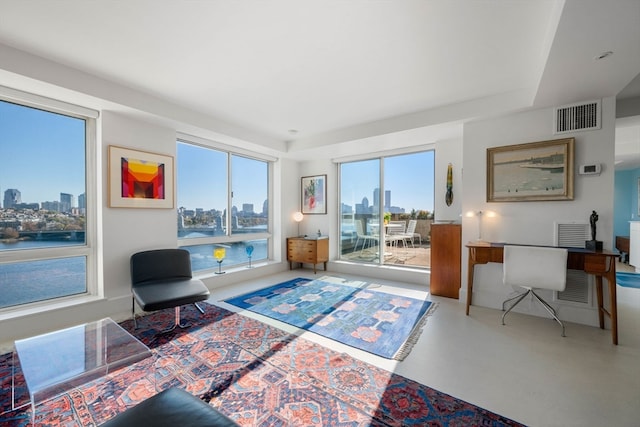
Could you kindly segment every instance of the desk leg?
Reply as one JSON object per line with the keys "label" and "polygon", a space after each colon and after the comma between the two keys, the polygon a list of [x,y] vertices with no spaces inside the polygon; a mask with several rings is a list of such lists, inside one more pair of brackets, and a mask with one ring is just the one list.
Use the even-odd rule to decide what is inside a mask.
{"label": "desk leg", "polygon": [[602,276],[596,274],[595,281],[597,297],[599,324],[600,328],[603,329],[605,328],[604,319],[603,290],[603,285]]}
{"label": "desk leg", "polygon": [[604,307],[603,286],[603,275],[595,275],[597,296],[598,308],[599,324],[601,329],[605,328],[604,314],[606,314],[610,317],[611,323],[611,327],[612,341],[614,345],[618,345],[618,330],[617,307],[617,294],[615,274],[615,258],[611,257],[609,269],[604,276],[608,283],[610,300],[609,305],[609,311]]}
{"label": "desk leg", "polygon": [[468,278],[467,287],[466,310],[466,314],[468,317],[469,313],[470,307],[472,300],[473,279],[474,273],[474,269],[475,263],[470,260],[468,264]]}
{"label": "desk leg", "polygon": [[611,256],[611,262],[612,266],[609,271],[606,277],[609,286],[610,300],[610,313],[612,333],[612,341],[614,345],[618,345],[618,336],[617,303],[617,297],[615,265],[615,259]]}

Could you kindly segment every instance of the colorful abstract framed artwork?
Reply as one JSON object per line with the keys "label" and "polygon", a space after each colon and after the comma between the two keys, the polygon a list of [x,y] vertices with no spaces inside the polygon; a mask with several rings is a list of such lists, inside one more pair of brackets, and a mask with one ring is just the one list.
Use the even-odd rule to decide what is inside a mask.
{"label": "colorful abstract framed artwork", "polygon": [[555,140],[545,141],[498,147],[487,149],[487,202],[544,201],[567,200],[574,200],[574,137]]}
{"label": "colorful abstract framed artwork", "polygon": [[301,177],[301,210],[303,214],[327,214],[326,197],[326,175],[318,175],[316,176]]}
{"label": "colorful abstract framed artwork", "polygon": [[109,182],[109,207],[136,208],[174,208],[174,159],[170,156],[142,151],[134,150],[116,146],[109,146],[108,160]]}

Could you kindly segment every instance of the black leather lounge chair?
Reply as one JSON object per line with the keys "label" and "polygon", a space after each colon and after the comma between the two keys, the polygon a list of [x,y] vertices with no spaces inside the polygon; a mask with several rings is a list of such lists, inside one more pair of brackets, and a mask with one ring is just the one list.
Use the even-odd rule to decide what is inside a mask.
{"label": "black leather lounge chair", "polygon": [[119,414],[100,426],[103,427],[232,427],[239,426],[234,421],[203,401],[187,392],[177,388],[170,388]]}
{"label": "black leather lounge chair", "polygon": [[[135,306],[136,302],[143,311],[154,311],[169,308],[175,308],[175,321],[173,326],[163,332],[171,331],[178,326],[182,328],[188,326],[181,324],[180,316],[180,306],[206,300],[211,294],[202,281],[192,277],[191,265],[189,251],[182,249],[160,249],[140,252],[133,254],[130,259],[132,291],[132,313],[135,327],[137,328]],[[197,309],[204,312],[196,303]]]}

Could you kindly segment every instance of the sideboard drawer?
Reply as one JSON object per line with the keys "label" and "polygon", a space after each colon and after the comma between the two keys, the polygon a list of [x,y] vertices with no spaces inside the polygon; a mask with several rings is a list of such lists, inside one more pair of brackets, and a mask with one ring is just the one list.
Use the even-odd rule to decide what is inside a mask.
{"label": "sideboard drawer", "polygon": [[325,271],[328,258],[328,239],[318,239],[292,238],[287,238],[287,259],[290,265],[291,270],[293,262],[314,264],[314,274],[316,271],[316,264],[320,263],[324,263]]}

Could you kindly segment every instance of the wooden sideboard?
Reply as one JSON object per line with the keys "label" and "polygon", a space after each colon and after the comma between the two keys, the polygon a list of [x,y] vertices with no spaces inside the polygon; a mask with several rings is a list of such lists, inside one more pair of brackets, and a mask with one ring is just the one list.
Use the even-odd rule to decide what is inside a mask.
{"label": "wooden sideboard", "polygon": [[324,265],[324,269],[326,272],[329,251],[328,248],[329,238],[310,239],[301,237],[294,237],[292,238],[287,238],[287,259],[289,262],[290,271],[293,267],[293,263],[296,262],[302,264],[306,263],[313,264],[314,274],[316,273],[316,264],[323,263]]}
{"label": "wooden sideboard", "polygon": [[433,223],[431,226],[431,259],[430,292],[433,295],[442,296],[458,299],[461,282],[461,224]]}

